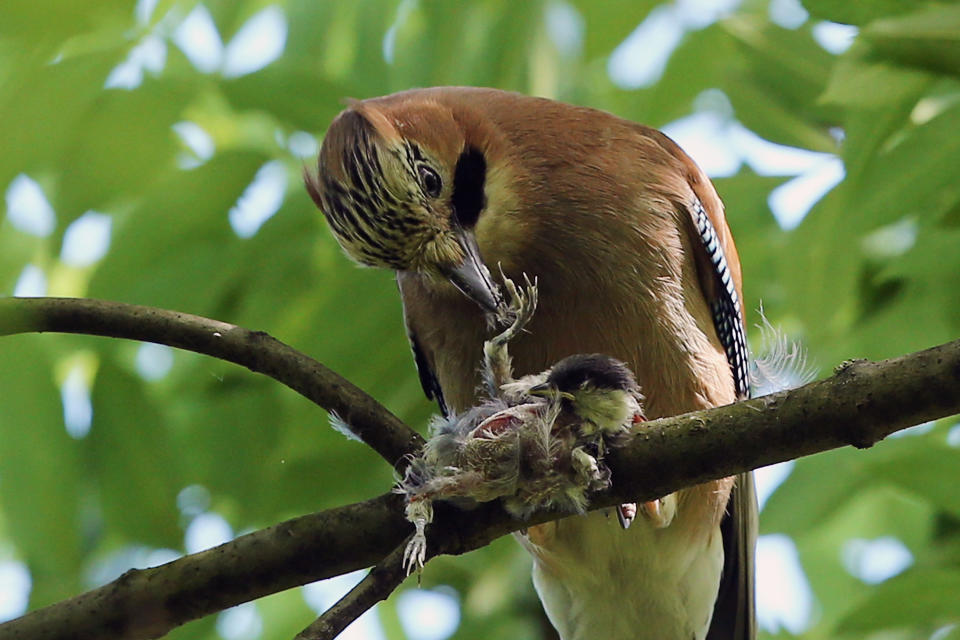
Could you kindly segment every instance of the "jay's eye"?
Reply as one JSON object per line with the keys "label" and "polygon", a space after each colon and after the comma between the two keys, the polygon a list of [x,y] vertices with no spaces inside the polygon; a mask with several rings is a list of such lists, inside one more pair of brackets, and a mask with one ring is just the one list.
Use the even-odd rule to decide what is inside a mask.
{"label": "jay's eye", "polygon": [[442,180],[438,173],[433,169],[426,165],[420,165],[418,171],[420,183],[424,193],[431,198],[435,198],[439,196],[442,189]]}

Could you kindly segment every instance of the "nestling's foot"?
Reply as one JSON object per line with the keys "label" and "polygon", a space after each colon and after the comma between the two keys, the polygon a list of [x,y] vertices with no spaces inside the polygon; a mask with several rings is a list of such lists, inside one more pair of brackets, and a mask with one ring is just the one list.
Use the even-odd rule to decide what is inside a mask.
{"label": "nestling's foot", "polygon": [[483,343],[484,361],[483,375],[488,394],[491,398],[500,396],[501,386],[513,381],[512,367],[507,344],[520,333],[531,320],[536,309],[538,297],[536,279],[532,282],[524,273],[525,287],[519,287],[510,279],[503,275],[504,285],[509,297],[509,303],[498,314],[496,321],[498,325],[506,325],[505,330]]}
{"label": "nestling's foot", "polygon": [[583,488],[593,491],[607,489],[610,484],[610,473],[605,465],[601,466],[596,458],[588,453],[583,447],[577,447],[571,451],[571,464]]}
{"label": "nestling's foot", "polygon": [[523,287],[518,287],[514,281],[501,273],[509,298],[509,303],[501,313],[499,320],[501,324],[509,325],[507,329],[495,339],[501,342],[508,342],[527,325],[532,318],[536,309],[538,300],[537,277],[532,282],[526,273],[523,274],[524,283]]}
{"label": "nestling's foot", "polygon": [[407,519],[415,525],[415,532],[405,548],[403,558],[403,566],[408,577],[415,569],[419,570],[423,568],[426,559],[427,545],[425,533],[425,527],[432,519],[432,506],[429,500],[416,500],[408,503],[406,510]]}

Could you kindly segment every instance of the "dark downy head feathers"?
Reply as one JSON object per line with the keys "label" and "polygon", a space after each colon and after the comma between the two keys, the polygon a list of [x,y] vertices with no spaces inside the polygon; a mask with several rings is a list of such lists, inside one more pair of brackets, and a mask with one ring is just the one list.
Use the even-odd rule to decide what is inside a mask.
{"label": "dark downy head feathers", "polygon": [[623,362],[602,354],[578,354],[564,358],[552,367],[546,380],[547,384],[562,392],[571,392],[589,386],[597,389],[606,390],[633,391],[638,388],[633,373]]}

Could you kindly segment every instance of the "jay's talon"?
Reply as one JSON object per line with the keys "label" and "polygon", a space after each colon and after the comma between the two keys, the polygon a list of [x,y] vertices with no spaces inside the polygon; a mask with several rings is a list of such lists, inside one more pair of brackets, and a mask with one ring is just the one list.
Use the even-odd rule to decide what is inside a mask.
{"label": "jay's talon", "polygon": [[619,522],[621,526],[624,530],[628,529],[637,515],[637,503],[626,503],[618,506],[616,510]]}

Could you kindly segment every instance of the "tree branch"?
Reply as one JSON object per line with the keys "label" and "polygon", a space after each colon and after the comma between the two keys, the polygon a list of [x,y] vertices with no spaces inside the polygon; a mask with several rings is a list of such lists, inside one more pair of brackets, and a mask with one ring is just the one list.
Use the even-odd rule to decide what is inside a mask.
{"label": "tree branch", "polygon": [[58,332],[104,336],[153,342],[183,349],[229,361],[270,377],[287,386],[328,411],[334,412],[350,426],[356,435],[394,466],[406,455],[417,452],[423,444],[423,438],[365,392],[320,363],[265,333],[193,315],[144,306],[90,299],[62,298],[2,298],[0,302],[0,336],[31,332]]}
{"label": "tree branch", "polygon": [[[960,413],[960,340],[914,354],[876,363],[863,361],[844,363],[831,378],[796,389],[723,407],[644,423],[644,430],[609,458],[616,486],[592,500],[591,510],[624,502],[650,500],[691,485],[845,445],[865,448],[895,431],[922,422]],[[360,503],[298,518],[239,538],[210,550],[151,569],[129,572],[109,585],[40,610],[0,626],[0,639],[109,638],[154,638],[190,620],[287,588],[373,565],[401,544],[411,528],[402,515],[402,498],[388,494]],[[555,513],[540,513],[523,522],[512,518],[494,501],[467,513],[439,503],[429,533],[431,555],[465,553],[524,526],[563,517]]]}
{"label": "tree branch", "polygon": [[395,494],[385,494],[367,501],[296,518],[237,538],[230,542],[153,568],[129,571],[113,582],[75,597],[32,612],[22,617],[0,625],[0,640],[79,640],[100,638],[107,640],[158,638],[184,623],[230,607],[291,588],[375,564],[407,537],[409,526],[403,516],[403,498]]}
{"label": "tree branch", "polygon": [[365,576],[360,582],[314,622],[296,636],[294,640],[331,640],[341,633],[347,626],[380,601],[385,600],[403,581],[408,576],[403,566],[403,560],[406,544],[406,540],[392,551]]}

